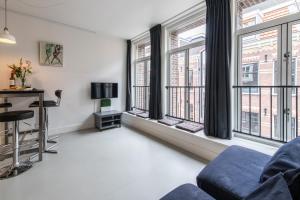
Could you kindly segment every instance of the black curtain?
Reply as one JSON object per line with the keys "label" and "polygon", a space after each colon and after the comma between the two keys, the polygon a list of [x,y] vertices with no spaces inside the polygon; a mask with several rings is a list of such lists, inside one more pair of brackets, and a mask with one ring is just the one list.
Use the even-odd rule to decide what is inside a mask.
{"label": "black curtain", "polygon": [[150,82],[150,91],[149,110],[149,115],[150,119],[161,119],[162,117],[161,86],[161,25],[156,25],[156,26],[150,29],[151,47],[151,61]]}
{"label": "black curtain", "polygon": [[206,24],[206,74],[205,97],[205,135],[226,139],[231,139],[231,109],[230,102],[231,104],[230,91],[230,76],[231,54],[231,21],[230,0],[206,0],[207,9]]}
{"label": "black curtain", "polygon": [[127,40],[127,61],[126,66],[127,70],[126,75],[126,111],[130,111],[131,109],[131,45],[132,47],[131,42],[131,40]]}

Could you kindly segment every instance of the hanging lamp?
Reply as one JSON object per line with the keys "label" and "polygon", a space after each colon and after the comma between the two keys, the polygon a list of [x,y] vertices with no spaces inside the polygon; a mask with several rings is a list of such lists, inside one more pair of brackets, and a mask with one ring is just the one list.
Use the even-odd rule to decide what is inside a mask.
{"label": "hanging lamp", "polygon": [[7,0],[5,0],[5,26],[3,32],[0,33],[0,43],[11,44],[16,44],[16,40],[14,36],[9,33],[7,26]]}

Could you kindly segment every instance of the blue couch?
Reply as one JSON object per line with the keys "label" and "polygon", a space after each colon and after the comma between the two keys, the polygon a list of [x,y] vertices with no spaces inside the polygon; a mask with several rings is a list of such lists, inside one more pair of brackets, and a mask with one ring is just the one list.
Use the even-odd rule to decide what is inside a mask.
{"label": "blue couch", "polygon": [[277,152],[272,157],[259,152],[238,146],[232,146],[227,149],[205,167],[200,173],[197,178],[197,183],[199,187],[216,199],[229,200],[240,200],[257,195],[257,193],[249,195],[256,190],[263,194],[265,193],[274,193],[274,191],[279,191],[286,187],[287,188],[286,192],[277,192],[286,196],[281,199],[287,199],[289,198],[299,200],[300,198],[300,146],[300,136],[291,141],[279,148]]}
{"label": "blue couch", "polygon": [[191,184],[185,184],[176,188],[166,195],[159,200],[215,200],[215,199],[202,190],[198,188],[198,187]]}
{"label": "blue couch", "polygon": [[300,150],[300,136],[290,142],[282,146],[272,157],[262,153],[249,149],[238,146],[231,146],[224,151],[204,168],[197,177],[197,183],[199,188],[190,184],[183,185],[177,188],[165,196],[162,200],[214,200],[263,200],[300,200],[300,158],[299,154]]}
{"label": "blue couch", "polygon": [[252,150],[238,146],[231,146],[224,151],[215,159],[208,164],[200,173],[197,178],[197,183],[199,187],[217,199],[228,200],[241,200],[246,197],[260,185],[260,177],[264,168],[266,164],[270,161],[271,157],[265,154]]}
{"label": "blue couch", "polygon": [[[291,196],[290,189],[286,180],[282,173],[278,173],[270,178],[264,182],[258,187],[253,191],[245,198],[242,200],[296,200],[300,199]],[[163,197],[161,200],[216,200],[211,196],[201,189],[191,184],[185,184],[176,188],[172,191]],[[296,190],[299,190],[299,187],[297,186]]]}

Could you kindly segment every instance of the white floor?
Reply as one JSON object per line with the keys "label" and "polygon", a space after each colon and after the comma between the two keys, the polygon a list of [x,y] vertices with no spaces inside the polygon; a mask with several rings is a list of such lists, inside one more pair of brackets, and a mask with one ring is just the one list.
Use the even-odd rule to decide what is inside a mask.
{"label": "white floor", "polygon": [[122,127],[123,128],[99,132],[92,130],[65,134],[60,137],[59,155],[45,155],[43,161],[35,164],[33,168],[27,172],[17,177],[5,180],[0,180],[0,200],[113,200],[156,200],[178,185],[185,183],[195,183],[195,179],[197,175],[205,165],[205,162],[192,156],[179,151],[173,147],[162,143],[128,128]]}

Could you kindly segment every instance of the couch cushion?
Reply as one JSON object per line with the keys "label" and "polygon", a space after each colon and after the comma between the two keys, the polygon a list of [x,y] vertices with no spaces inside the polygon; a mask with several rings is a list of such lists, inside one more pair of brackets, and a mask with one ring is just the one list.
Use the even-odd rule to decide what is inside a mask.
{"label": "couch cushion", "polygon": [[300,199],[300,168],[296,169],[289,170],[284,173],[284,177],[287,183],[291,194],[294,200],[295,199]]}
{"label": "couch cushion", "polygon": [[160,199],[163,200],[214,200],[214,198],[213,198],[203,191],[197,187],[191,184],[185,184],[178,187]]}
{"label": "couch cushion", "polygon": [[278,150],[267,164],[264,169],[262,173],[260,178],[260,182],[264,182],[265,181],[269,178],[279,173],[280,172],[284,173],[288,170],[300,168],[300,158],[299,154],[300,150],[300,137],[297,138],[284,145]]}
{"label": "couch cushion", "polygon": [[266,181],[253,192],[247,197],[244,199],[247,200],[293,200],[289,190],[289,188],[284,178],[282,173],[280,173],[270,178]]}
{"label": "couch cushion", "polygon": [[231,146],[224,151],[215,159],[208,164],[200,173],[197,178],[197,182],[198,186],[215,198],[225,200],[240,200],[246,197],[260,185],[259,181],[260,175],[265,165],[270,159],[271,157],[262,153],[252,150],[238,146]]}

